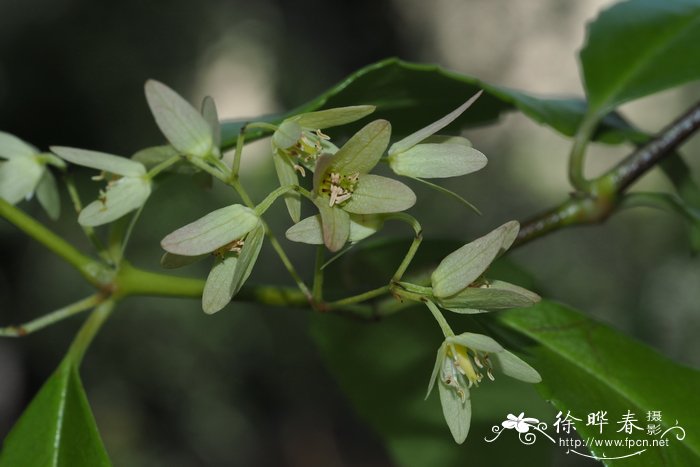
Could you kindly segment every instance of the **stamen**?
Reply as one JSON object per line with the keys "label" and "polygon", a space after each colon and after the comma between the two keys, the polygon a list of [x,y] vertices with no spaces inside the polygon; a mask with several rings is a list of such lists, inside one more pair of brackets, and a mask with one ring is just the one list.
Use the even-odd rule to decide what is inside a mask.
{"label": "stamen", "polygon": [[495,379],[491,371],[491,368],[488,368],[487,370],[487,374],[488,378],[492,381],[495,381]]}
{"label": "stamen", "polygon": [[296,164],[295,163],[293,167],[295,171],[299,172],[302,177],[305,177],[305,170],[303,166]]}

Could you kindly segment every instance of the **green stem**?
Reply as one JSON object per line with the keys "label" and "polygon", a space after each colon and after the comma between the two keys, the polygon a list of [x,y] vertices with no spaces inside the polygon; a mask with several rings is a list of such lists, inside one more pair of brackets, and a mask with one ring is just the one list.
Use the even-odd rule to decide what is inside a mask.
{"label": "green stem", "polygon": [[413,228],[415,235],[407,253],[394,274],[392,278],[392,282],[396,282],[400,281],[415,255],[422,241],[422,228],[419,222],[413,217],[404,213],[396,213],[386,217],[389,219],[396,219],[408,223]]}
{"label": "green stem", "polygon": [[365,301],[370,300],[383,295],[389,292],[390,287],[387,285],[363,293],[338,300],[327,304],[329,308],[333,308],[342,307],[353,304],[360,303]]}
{"label": "green stem", "polygon": [[323,245],[319,245],[316,250],[316,254],[314,270],[314,276],[312,290],[312,294],[314,303],[321,303],[323,299],[323,287],[324,277],[323,266],[325,259],[325,249]]}
{"label": "green stem", "polygon": [[443,315],[436,305],[431,301],[426,299],[424,302],[438,323],[442,331],[445,338],[453,337],[455,335],[453,331],[445,319]]}
{"label": "green stem", "polygon": [[181,156],[177,155],[170,158],[153,167],[147,174],[148,179],[152,180],[154,178],[164,170],[181,160]]}
{"label": "green stem", "polygon": [[[80,225],[80,227],[99,255],[104,261],[110,264],[114,264],[114,262],[106,248],[97,236],[93,227]],[[75,185],[73,177],[69,175],[65,175],[64,180],[71,200],[77,215],[79,215],[83,207],[80,197]]]}
{"label": "green stem", "polygon": [[134,267],[129,263],[124,260],[121,265],[119,273],[116,279],[115,296],[120,297],[135,295],[162,296],[193,298],[201,298],[204,286],[204,281],[199,279],[186,278],[142,270]]}
{"label": "green stem", "polygon": [[585,153],[587,145],[591,137],[599,118],[594,114],[588,114],[581,123],[575,136],[572,148],[569,157],[569,178],[571,183],[578,191],[585,192],[588,190],[588,182],[585,177],[584,171],[585,159]]}
{"label": "green stem", "polygon": [[57,322],[65,319],[98,305],[104,299],[99,293],[91,296],[30,321],[23,324],[4,327],[0,328],[0,336],[7,337],[22,337],[37,331]]}
{"label": "green stem", "polygon": [[110,300],[102,303],[92,312],[79,331],[72,343],[68,351],[66,358],[72,360],[76,366],[79,366],[86,351],[97,333],[111,313],[116,303]]}
{"label": "green stem", "polygon": [[80,252],[74,247],[40,223],[4,200],[0,198],[0,216],[4,218],[78,270],[83,277],[90,283],[98,287],[104,284],[105,275],[106,269],[103,265]]}
{"label": "green stem", "polygon": [[284,185],[286,186],[279,187],[272,192],[262,201],[256,206],[255,205],[255,210],[258,216],[262,216],[272,205],[278,198],[288,192],[297,190],[298,186],[296,185]]}

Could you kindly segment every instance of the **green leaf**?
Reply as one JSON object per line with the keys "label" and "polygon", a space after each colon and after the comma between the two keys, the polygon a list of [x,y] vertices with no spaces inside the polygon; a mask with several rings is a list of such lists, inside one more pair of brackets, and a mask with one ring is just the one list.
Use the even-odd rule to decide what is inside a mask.
{"label": "green leaf", "polygon": [[664,90],[700,78],[700,55],[696,46],[700,43],[700,3],[696,0],[635,0],[618,3],[605,10],[589,25],[587,41],[580,55],[584,78],[592,113],[601,114],[625,102]]}
{"label": "green leaf", "polygon": [[458,313],[477,313],[487,310],[498,310],[512,308],[528,307],[538,302],[540,298],[538,295],[528,290],[506,282],[496,280],[490,281],[486,287],[468,287],[455,295],[438,301],[439,305],[442,307]]}
{"label": "green leaf", "polygon": [[31,197],[44,172],[44,167],[37,161],[35,157],[17,157],[4,162],[0,162],[0,197],[11,204],[15,204],[23,200]]}
{"label": "green leaf", "polygon": [[36,195],[39,202],[51,220],[57,220],[60,215],[60,197],[55,178],[49,169],[45,168],[36,189]]}
{"label": "green leaf", "polygon": [[265,227],[261,224],[257,224],[259,225],[246,236],[245,242],[241,250],[233,279],[233,295],[235,296],[249,277],[255,264],[263,244],[265,233]]}
{"label": "green leaf", "polygon": [[94,151],[68,147],[52,146],[50,150],[66,161],[79,165],[127,177],[137,177],[145,175],[146,171],[144,166],[140,163],[120,156]]}
{"label": "green leaf", "polygon": [[410,149],[427,138],[433,135],[454,121],[481,96],[482,91],[479,91],[459,107],[443,117],[425,127],[398,141],[391,146],[388,151],[389,155],[397,154]]}
{"label": "green leaf", "polygon": [[95,467],[111,465],[99,434],[76,367],[70,359],[66,358],[43,386],[22,415],[4,441],[0,459],[0,467],[30,466],[35,467]]}
{"label": "green leaf", "polygon": [[201,110],[202,116],[207,123],[208,123],[212,133],[213,142],[215,147],[219,148],[221,144],[221,132],[220,123],[216,106],[214,99],[207,95],[203,100]]}
{"label": "green leaf", "polygon": [[38,149],[13,135],[5,132],[0,131],[0,158],[11,159],[21,157],[27,157],[32,156],[38,153]]}
{"label": "green leaf", "polygon": [[349,214],[338,207],[330,207],[326,198],[320,197],[314,200],[314,201],[320,213],[323,231],[323,237],[324,243],[329,250],[333,252],[339,251],[345,244],[349,238],[350,224]]}
{"label": "green leaf", "polygon": [[167,235],[161,242],[162,248],[171,253],[188,256],[195,256],[209,253],[233,241],[241,238],[258,225],[259,219],[253,210],[241,205],[231,205],[211,212],[203,217]]}
{"label": "green leaf", "polygon": [[520,225],[514,221],[510,221],[482,237],[477,239],[455,251],[443,259],[433,273],[431,277],[433,292],[436,297],[443,298],[456,294],[466,288],[480,276],[499,254],[508,249],[517,235]]}
{"label": "green leaf", "polygon": [[273,134],[272,138],[272,142],[275,147],[285,150],[293,146],[298,142],[302,135],[302,126],[297,122],[293,120],[286,120],[281,124]]}
{"label": "green leaf", "polygon": [[332,158],[332,165],[333,169],[341,174],[346,175],[354,173],[366,174],[375,167],[388,145],[391,134],[391,124],[385,120],[375,120],[364,127],[349,139]]}
{"label": "green leaf", "polygon": [[347,124],[360,119],[370,114],[375,111],[376,107],[369,105],[357,105],[305,113],[292,118],[293,120],[300,124],[302,127],[312,129],[323,129]]}
{"label": "green leaf", "polygon": [[357,185],[350,199],[343,205],[343,209],[350,213],[357,214],[375,214],[397,212],[403,211],[412,207],[416,201],[416,195],[408,186],[396,180],[381,176],[369,174],[362,174],[359,178]]}
{"label": "green leaf", "polygon": [[194,156],[203,157],[210,154],[214,145],[213,131],[210,125],[194,107],[166,85],[154,80],[148,80],[145,85],[145,94],[150,108],[158,126],[169,142],[178,150],[185,154]]}
{"label": "green leaf", "polygon": [[141,207],[146,201],[150,195],[151,191],[150,181],[142,177],[123,177],[116,181],[109,184],[103,197],[92,202],[83,208],[78,218],[78,222],[82,225],[87,226],[99,226],[113,221],[120,218],[128,213]]}
{"label": "green leaf", "polygon": [[208,314],[212,314],[219,311],[229,304],[234,294],[234,276],[238,262],[238,253],[229,252],[217,258],[206,280],[202,296],[202,307],[204,312]]}
{"label": "green leaf", "polygon": [[[273,159],[274,165],[280,186],[298,185],[299,182],[297,173],[289,157],[276,151],[273,151]],[[284,200],[289,214],[293,222],[299,222],[301,215],[301,194],[295,191],[290,191],[284,194]]]}
{"label": "green leaf", "polygon": [[[468,112],[463,113],[448,127],[449,131],[492,123],[505,113],[518,110],[536,122],[546,125],[567,136],[574,136],[586,112],[586,102],[580,98],[540,98],[527,93],[489,84],[472,76],[455,73],[434,65],[418,64],[390,58],[365,67],[346,77],[318,97],[286,113],[260,117],[256,120],[278,124],[287,118],[300,113],[322,109],[354,105],[360,102],[377,105],[376,117],[391,121],[394,136],[413,134],[417,127],[427,125],[444,116],[468,95],[472,95],[482,89],[484,93]],[[613,113],[603,119],[594,135],[594,139],[612,143],[618,143],[629,140],[636,141],[642,134]],[[223,146],[229,148],[234,147],[240,130],[250,119],[223,123]],[[251,130],[246,133],[247,141],[265,136],[268,132]]]}
{"label": "green leaf", "polygon": [[487,159],[480,151],[462,144],[418,144],[407,150],[393,155],[389,157],[389,165],[396,174],[410,177],[425,178],[439,178],[454,177],[468,174],[479,170],[486,165]]}
{"label": "green leaf", "polygon": [[[648,448],[641,455],[626,459],[606,461],[611,466],[700,465],[700,409],[697,404],[697,389],[700,385],[700,372],[677,364],[650,348],[578,312],[559,304],[544,301],[530,309],[507,311],[498,316],[504,325],[531,338],[536,345],[530,348],[533,363],[543,378],[537,389],[561,411],[569,411],[584,422],[575,422],[578,433],[584,440],[589,436],[601,437],[598,426],[585,426],[586,414],[602,410],[607,411],[610,424],[604,428],[604,438],[609,439],[623,439],[628,436],[615,424],[629,409],[643,424],[648,411],[662,411],[662,431],[677,423],[686,430],[683,442],[676,439],[673,431],[668,434],[669,443],[668,447]],[[630,448],[613,446],[591,449],[594,455],[611,457],[631,454]],[[642,432],[635,432],[643,438]]]}

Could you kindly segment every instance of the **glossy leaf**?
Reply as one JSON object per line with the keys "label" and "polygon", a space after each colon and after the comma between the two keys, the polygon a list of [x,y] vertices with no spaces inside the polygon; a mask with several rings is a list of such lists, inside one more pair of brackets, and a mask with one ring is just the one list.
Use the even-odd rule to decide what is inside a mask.
{"label": "glossy leaf", "polygon": [[623,103],[691,81],[700,79],[700,55],[697,51],[697,46],[700,42],[700,3],[696,0],[635,0],[620,2],[605,10],[589,25],[586,43],[580,55],[585,83],[592,111],[603,113]]}
{"label": "glossy leaf", "polygon": [[503,225],[484,236],[460,248],[443,259],[433,273],[431,277],[433,292],[436,297],[444,298],[455,294],[466,288],[482,274],[499,254],[508,249],[517,235],[519,228],[518,222],[512,221]]}
{"label": "glossy leaf", "polygon": [[237,239],[241,238],[257,226],[259,219],[253,210],[241,205],[231,205],[211,212],[203,217],[167,235],[161,242],[163,249],[171,253],[188,256],[194,256],[209,253]]}
{"label": "glossy leaf", "polygon": [[433,135],[454,121],[481,96],[482,91],[479,91],[459,107],[443,117],[423,128],[394,143],[389,149],[389,155],[397,154],[405,151],[413,147],[427,138]]}
{"label": "glossy leaf", "polygon": [[357,105],[304,113],[292,119],[305,128],[314,129],[323,129],[347,124],[360,119],[372,113],[377,107],[368,105]]}
{"label": "glossy leaf", "polygon": [[455,295],[440,300],[439,305],[452,311],[459,313],[477,313],[486,310],[498,310],[502,309],[528,307],[536,303],[541,299],[538,295],[528,290],[506,282],[497,281],[490,281],[488,285],[483,287],[468,287]]}
{"label": "glossy leaf", "polygon": [[403,211],[412,207],[416,201],[416,195],[408,186],[396,180],[381,176],[369,174],[363,174],[360,177],[356,187],[350,199],[343,205],[343,209],[350,213],[357,214],[375,214],[397,212]]}
{"label": "glossy leaf", "polygon": [[487,158],[479,151],[463,144],[447,144],[419,144],[403,152],[390,156],[389,160],[390,166],[396,174],[410,177],[425,178],[439,178],[454,177],[468,174],[479,170],[487,164]]}
{"label": "glossy leaf", "polygon": [[[274,151],[272,156],[274,165],[280,186],[299,185],[298,175],[290,159],[285,155]],[[287,210],[293,222],[298,223],[301,217],[301,194],[295,191],[290,191],[283,195]]]}
{"label": "glossy leaf", "polygon": [[207,277],[202,296],[202,307],[204,312],[208,314],[212,314],[217,312],[224,308],[231,300],[234,294],[234,285],[233,283],[236,267],[238,263],[238,254],[234,253],[227,253],[222,257],[217,257],[214,264]]}
{"label": "glossy leaf", "polygon": [[[518,110],[536,122],[547,125],[567,136],[573,136],[580,125],[587,108],[585,100],[578,98],[540,98],[527,93],[489,84],[472,76],[455,73],[434,65],[418,64],[391,58],[367,66],[344,78],[320,96],[284,114],[270,115],[254,119],[277,124],[294,115],[322,109],[354,105],[360,102],[377,105],[376,117],[390,120],[394,136],[404,136],[415,132],[416,128],[431,123],[445,115],[467,96],[472,95],[483,89],[484,93],[468,112],[463,113],[448,127],[449,131],[492,123],[505,113]],[[612,143],[627,141],[638,141],[644,135],[633,128],[616,114],[610,114],[603,119],[594,135],[594,139]],[[223,126],[223,147],[234,147],[241,127],[251,119],[226,122]],[[267,132],[259,130],[246,132],[248,141],[264,136]]]}
{"label": "glossy leaf", "polygon": [[20,157],[29,157],[39,152],[37,148],[25,142],[19,138],[11,134],[0,131],[0,158],[8,159],[8,160]]}
{"label": "glossy leaf", "polygon": [[332,158],[332,165],[333,169],[341,174],[348,175],[354,173],[364,174],[372,170],[382,156],[388,145],[391,134],[391,124],[385,120],[375,120],[364,127],[349,139]]}
{"label": "glossy leaf", "polygon": [[57,220],[60,215],[60,196],[55,178],[51,172],[51,171],[45,168],[36,189],[36,193],[37,199],[51,220]]}
{"label": "glossy leaf", "polygon": [[35,157],[17,157],[4,162],[0,162],[0,197],[11,204],[15,204],[23,200],[31,197],[44,172],[44,167],[37,161]]}
{"label": "glossy leaf", "polygon": [[130,212],[139,208],[145,203],[151,192],[150,181],[142,178],[123,177],[116,181],[111,183],[107,188],[103,198],[96,200],[84,207],[79,214],[78,221],[81,225],[88,226],[99,226],[113,221],[120,218]]}
{"label": "glossy leaf", "polygon": [[213,132],[211,127],[198,111],[179,95],[167,86],[155,80],[148,80],[145,85],[145,94],[150,108],[158,126],[169,142],[178,150],[185,154],[202,157],[208,155],[213,149],[214,143]]}
{"label": "glossy leaf", "polygon": [[[578,434],[584,439],[589,436],[600,436],[598,427],[585,425],[586,414],[602,410],[606,411],[611,424],[604,432],[606,439],[624,439],[631,436],[611,425],[630,410],[642,423],[648,411],[660,411],[663,415],[660,424],[663,431],[678,423],[685,431],[685,439],[677,441],[674,430],[667,435],[668,446],[650,448],[636,458],[605,461],[610,466],[685,465],[698,465],[700,461],[700,410],[697,404],[697,389],[700,385],[700,372],[677,364],[652,349],[579,312],[553,302],[544,301],[530,309],[506,311],[499,314],[499,321],[509,328],[527,336],[536,344],[530,349],[532,362],[542,376],[542,384],[537,386],[543,397],[552,401],[558,410],[570,412],[584,421],[575,423]],[[632,453],[628,447],[611,445],[591,449],[594,455],[609,457],[623,456]]]}
{"label": "glossy leaf", "polygon": [[0,457],[0,467],[30,466],[35,467],[102,467],[111,465],[100,437],[76,367],[70,359],[65,359],[56,371],[43,386],[22,415],[4,441]]}
{"label": "glossy leaf", "polygon": [[101,152],[68,147],[52,146],[50,150],[63,159],[67,161],[78,165],[127,177],[136,177],[144,175],[146,172],[144,166],[140,163],[123,157]]}

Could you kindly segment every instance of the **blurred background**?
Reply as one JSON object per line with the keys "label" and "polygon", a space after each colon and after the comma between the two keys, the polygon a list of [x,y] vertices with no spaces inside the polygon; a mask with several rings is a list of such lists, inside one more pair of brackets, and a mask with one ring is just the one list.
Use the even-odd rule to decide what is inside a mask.
{"label": "blurred background", "polygon": [[[45,149],[50,144],[81,147],[125,155],[162,141],[143,97],[143,82],[150,77],[165,82],[194,103],[211,94],[223,118],[249,117],[289,109],[309,100],[360,67],[389,56],[436,64],[498,84],[546,95],[582,95],[576,52],[583,43],[585,25],[607,1],[386,0],[343,2],[265,0],[241,1],[100,2],[91,0],[0,0],[0,128]],[[96,340],[83,365],[83,379],[108,451],[116,466],[392,466],[387,450],[343,397],[308,336],[308,312],[236,303],[213,317],[204,316],[196,300],[130,299],[123,303]],[[690,255],[685,227],[681,218],[655,211],[637,210],[618,214],[604,225],[562,231],[515,251],[512,258],[534,276],[546,296],[567,303],[643,341],[675,360],[693,366],[700,366],[698,259]],[[478,205],[485,215],[476,217],[448,199],[417,187],[420,202],[415,211],[429,237],[468,240],[510,219],[523,219],[562,200],[569,190],[566,175],[568,140],[513,113],[492,127],[468,130],[465,134],[490,160],[484,171],[445,184]],[[0,222],[0,325],[23,322],[90,293],[78,275],[5,222]],[[59,362],[81,320],[72,320],[21,340],[0,340],[0,437],[5,435],[20,412]],[[186,222],[231,201],[228,191],[164,182],[146,208],[129,249],[129,257],[139,266],[158,269],[160,237]],[[690,86],[624,106],[626,116],[647,131],[656,131],[697,98],[700,87]],[[266,153],[269,142],[252,144],[245,161],[244,174],[258,199],[274,181],[274,171]],[[593,146],[587,170],[594,175],[630,151],[630,147]],[[251,280],[260,283],[284,283],[276,257],[265,250]],[[54,229],[86,249],[64,192],[63,215]],[[661,173],[651,173],[639,185],[640,189],[671,189]],[[312,249],[295,247],[289,251],[297,264],[311,264]],[[76,171],[86,200],[98,190],[84,172]],[[553,465],[588,465],[553,453]],[[34,201],[21,207],[47,223]],[[278,209],[275,223],[279,232],[286,228],[284,210]],[[697,137],[683,151],[692,156],[700,147]],[[205,278],[206,264],[184,272]],[[430,368],[415,377],[427,381]],[[686,158],[697,171],[698,158]]]}

